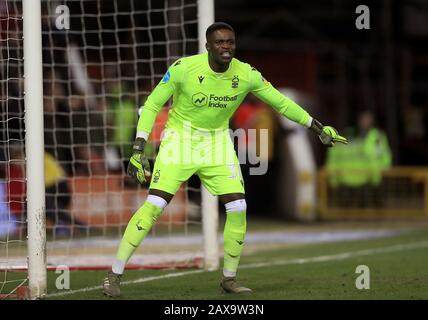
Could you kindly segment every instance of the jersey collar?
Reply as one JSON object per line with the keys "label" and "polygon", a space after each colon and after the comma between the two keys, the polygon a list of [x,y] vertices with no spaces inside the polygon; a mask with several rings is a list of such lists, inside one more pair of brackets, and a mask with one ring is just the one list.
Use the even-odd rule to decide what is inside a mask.
{"label": "jersey collar", "polygon": [[223,72],[216,72],[213,70],[211,68],[208,61],[208,53],[206,53],[205,56],[205,61],[206,67],[210,74],[217,78],[222,78],[228,76],[230,72],[232,69],[235,58],[232,59],[227,70]]}

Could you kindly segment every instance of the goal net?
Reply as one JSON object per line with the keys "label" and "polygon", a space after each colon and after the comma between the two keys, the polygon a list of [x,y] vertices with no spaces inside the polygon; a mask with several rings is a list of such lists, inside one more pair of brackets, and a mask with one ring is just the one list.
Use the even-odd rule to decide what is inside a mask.
{"label": "goal net", "polygon": [[[64,1],[42,1],[43,95],[45,186],[46,194],[47,269],[53,269],[64,265],[71,269],[92,269],[109,268],[124,230],[131,216],[145,201],[148,186],[141,186],[125,174],[134,139],[139,108],[174,60],[198,52],[198,37],[197,0],[134,1],[68,0]],[[25,162],[24,141],[23,34],[22,1],[13,0],[0,3],[1,82],[0,216],[0,294],[7,295],[26,281],[25,273],[16,272],[27,268]],[[200,182],[195,178],[182,186],[145,241],[129,262],[128,268],[194,267],[200,265],[203,249]],[[148,144],[147,153],[154,161],[169,108],[167,104],[159,114]]]}

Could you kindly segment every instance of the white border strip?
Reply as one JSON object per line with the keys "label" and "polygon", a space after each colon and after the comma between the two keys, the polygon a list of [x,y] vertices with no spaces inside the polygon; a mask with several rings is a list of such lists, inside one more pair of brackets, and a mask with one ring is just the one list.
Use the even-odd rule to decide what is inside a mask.
{"label": "white border strip", "polygon": [[[428,247],[428,241],[423,241],[421,242],[416,242],[405,244],[401,244],[385,247],[366,249],[352,252],[345,252],[337,254],[320,256],[315,257],[281,260],[270,262],[248,264],[240,266],[240,269],[247,269],[283,265],[302,264],[318,262],[336,261],[361,256],[366,256],[376,254],[423,248]],[[178,277],[207,272],[211,272],[213,271],[197,270],[193,270],[191,271],[181,272],[165,274],[166,275],[147,277],[123,282],[121,285],[135,284],[170,278]],[[74,290],[72,290],[56,293],[46,295],[47,298],[69,295],[77,293],[88,292],[102,289],[102,286],[95,286]]]}

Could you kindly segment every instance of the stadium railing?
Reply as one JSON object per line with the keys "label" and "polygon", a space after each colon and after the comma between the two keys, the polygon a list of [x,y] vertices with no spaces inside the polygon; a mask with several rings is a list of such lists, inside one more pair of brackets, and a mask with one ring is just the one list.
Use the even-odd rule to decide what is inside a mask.
{"label": "stadium railing", "polygon": [[[382,172],[373,172],[361,170],[330,171],[325,168],[320,169],[318,173],[318,210],[320,219],[351,219],[355,220],[362,219],[378,219],[401,218],[407,219],[420,218],[428,218],[428,167],[413,167],[397,166]],[[365,179],[358,179],[358,176],[367,178],[367,183],[356,186]],[[343,184],[343,180],[348,180],[348,184]]]}

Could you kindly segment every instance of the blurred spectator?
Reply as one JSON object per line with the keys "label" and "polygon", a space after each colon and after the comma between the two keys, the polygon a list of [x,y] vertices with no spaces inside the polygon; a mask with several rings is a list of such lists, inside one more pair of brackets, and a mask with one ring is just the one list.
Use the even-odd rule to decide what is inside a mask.
{"label": "blurred spectator", "polygon": [[63,87],[59,81],[59,74],[48,70],[45,71],[45,78],[47,81],[44,87],[44,134],[45,150],[54,156],[66,171],[67,173],[71,174],[72,170],[71,132],[70,123],[69,111],[66,106],[65,101],[65,92]]}
{"label": "blurred spectator", "polygon": [[9,205],[7,197],[8,195],[8,190],[7,181],[8,179],[6,171],[6,164],[5,157],[2,151],[0,154],[0,238],[8,237],[12,235],[16,232],[17,228],[17,224],[16,217],[10,212]]}
{"label": "blurred spectator", "polygon": [[400,146],[400,163],[403,165],[418,165],[425,166],[428,161],[428,148],[426,147],[428,139],[428,105],[426,110],[424,110],[422,101],[416,101],[420,103],[408,105],[403,111],[403,115],[400,126],[402,127]]}
{"label": "blurred spectator", "polygon": [[19,217],[25,213],[26,183],[25,169],[24,144],[14,143],[9,145],[9,149],[10,157],[8,169],[9,179],[8,188],[7,192],[9,196],[8,200],[10,209],[12,213]]}
{"label": "blurred spectator", "polygon": [[[248,208],[250,214],[265,214],[274,210],[274,202],[269,200],[275,186],[271,183],[276,172],[274,160],[274,143],[278,128],[274,112],[250,93],[238,109],[233,117],[231,127],[234,129],[244,129],[246,133],[246,138],[247,154],[249,150],[255,150],[260,160],[268,163],[268,171],[262,175],[250,175],[250,168],[256,166],[249,163],[248,158],[245,164],[241,164],[242,173],[244,179],[247,198]],[[267,152],[262,154],[260,146],[261,142],[260,135],[261,129],[268,129],[268,139]],[[256,137],[248,134],[250,128],[256,130]],[[237,143],[244,143],[241,140]]]}
{"label": "blurred spectator", "polygon": [[[44,65],[55,66],[55,70],[60,74],[62,79],[69,79],[68,69],[68,65],[66,60],[67,44],[69,35],[63,32],[52,32],[53,30],[57,30],[54,19],[51,18],[46,10],[44,10],[41,21],[42,33],[42,57]],[[73,39],[77,35],[70,35]]]}
{"label": "blurred spectator", "polygon": [[128,90],[124,82],[121,82],[117,72],[116,68],[106,68],[107,86],[106,85],[107,97],[107,106],[108,122],[111,129],[109,133],[109,144],[115,150],[111,150],[111,154],[114,154],[120,161],[121,166],[113,167],[114,170],[119,170],[122,172],[126,172],[127,165],[132,152],[132,146],[135,138],[136,130],[136,124],[138,120],[137,107],[134,102],[134,101],[129,95],[130,90]]}
{"label": "blurred spectator", "polygon": [[16,83],[8,83],[7,88],[9,90],[0,96],[2,102],[0,116],[2,128],[0,135],[1,141],[7,142],[16,141],[23,141],[25,135],[24,108],[23,85],[22,79],[18,79]]}
{"label": "blurred spectator", "polygon": [[355,129],[348,129],[345,134],[349,141],[349,145],[338,145],[333,148],[328,149],[327,155],[326,166],[330,173],[329,178],[330,185],[337,190],[333,193],[337,195],[336,203],[344,207],[361,207],[378,206],[380,198],[379,190],[379,186],[382,180],[382,171],[389,168],[392,163],[392,157],[391,152],[386,134],[380,129],[375,127],[375,119],[373,113],[369,111],[363,111],[358,118],[358,127]]}
{"label": "blurred spectator", "polygon": [[25,168],[24,147],[24,143],[12,142],[8,145],[9,157],[5,157],[7,163],[5,166],[6,174],[5,172],[6,182],[6,202],[8,202],[10,213],[10,221],[16,221],[16,231],[19,232],[18,237],[21,240],[25,232],[26,225],[25,221],[26,209],[26,183]]}
{"label": "blurred spectator", "polygon": [[69,208],[71,201],[71,194],[66,180],[66,176],[65,172],[61,166],[51,154],[45,151],[44,157],[45,177],[46,199],[46,216],[47,220],[53,223],[54,227],[64,228],[64,226],[79,225],[84,225],[84,224],[70,215]]}
{"label": "blurred spectator", "polygon": [[[14,143],[10,147],[10,160],[7,168],[6,161],[1,161],[0,174],[0,235],[4,233],[7,226],[10,234],[17,230],[17,221],[23,221],[26,214],[26,192],[25,161],[23,155],[23,146]],[[56,227],[60,225],[84,225],[84,223],[72,218],[68,212],[68,208],[70,204],[70,192],[65,177],[65,172],[51,154],[45,152],[44,159],[45,176],[46,198],[46,218]]]}
{"label": "blurred spectator", "polygon": [[17,228],[17,221],[11,213],[9,209],[8,204],[6,200],[7,196],[7,190],[5,181],[2,179],[0,179],[0,238],[12,236],[16,232]]}
{"label": "blurred spectator", "polygon": [[72,168],[73,175],[101,175],[105,174],[105,168],[103,154],[104,139],[103,130],[104,127],[103,123],[102,112],[98,112],[97,109],[89,111],[85,102],[84,96],[78,95],[72,95],[69,99],[70,107],[72,138]]}

